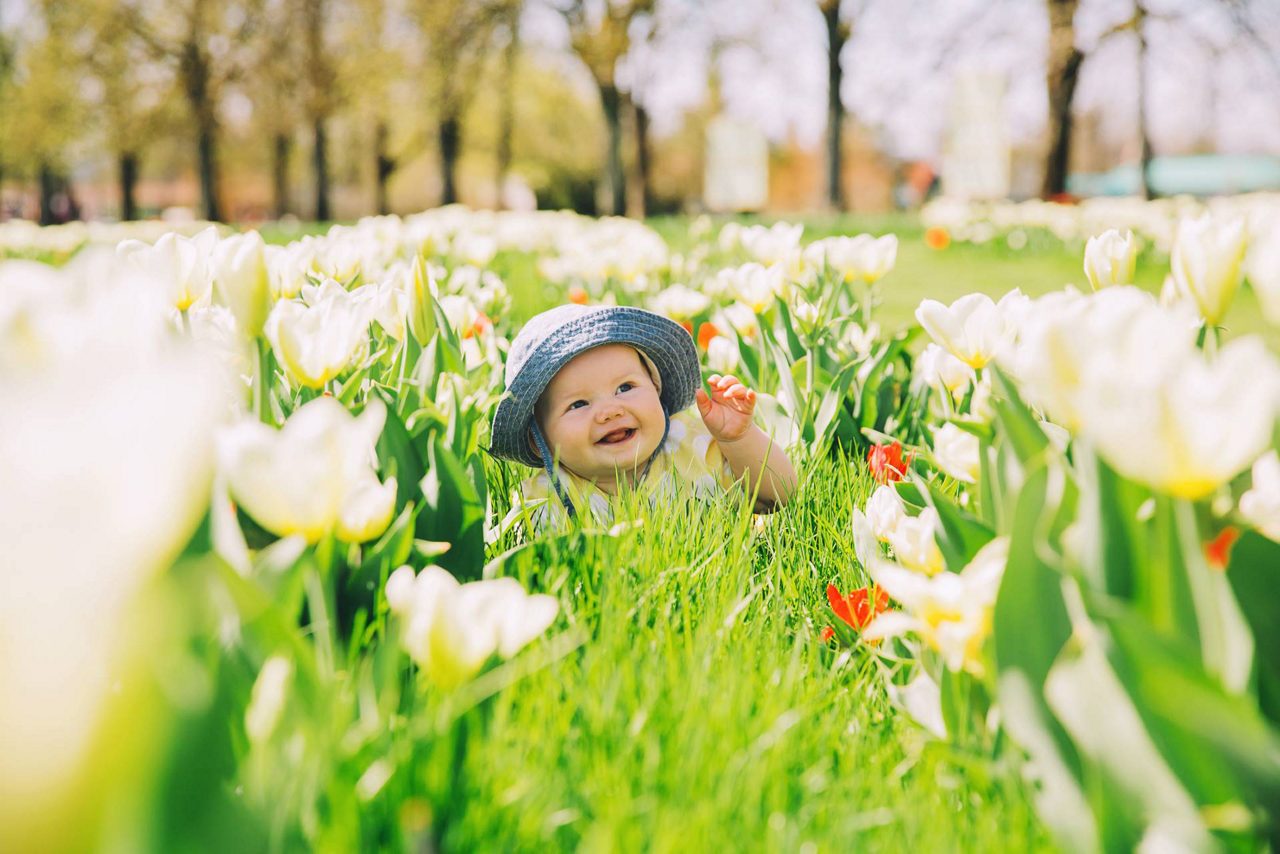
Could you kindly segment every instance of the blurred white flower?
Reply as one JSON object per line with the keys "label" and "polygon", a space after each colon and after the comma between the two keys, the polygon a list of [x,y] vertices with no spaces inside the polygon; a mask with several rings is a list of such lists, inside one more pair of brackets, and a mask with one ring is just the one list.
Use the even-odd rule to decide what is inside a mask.
{"label": "blurred white flower", "polygon": [[[109,333],[91,334],[56,359],[34,362],[21,371],[0,370],[0,540],[5,548],[0,584],[0,726],[5,760],[0,765],[0,848],[30,845],[29,829],[77,821],[76,806],[103,766],[85,767],[97,745],[122,733],[102,727],[112,688],[139,664],[132,656],[153,624],[140,618],[139,593],[149,581],[168,568],[191,536],[208,506],[213,466],[213,429],[228,403],[228,391],[206,353],[167,332],[162,302],[138,302],[125,292],[109,289],[106,296],[59,307],[59,317],[84,332],[115,317],[107,301],[120,296],[123,318],[149,304],[150,317],[127,328],[153,337],[148,343],[113,341]],[[105,749],[130,753],[128,738]],[[129,712],[145,720],[149,707]],[[41,844],[59,847],[45,835]]]}
{"label": "blurred white flower", "polygon": [[1241,496],[1239,504],[1240,513],[1249,523],[1270,539],[1280,542],[1280,460],[1275,451],[1271,450],[1258,459],[1252,466],[1252,477],[1250,489]]}
{"label": "blurred white flower", "polygon": [[1159,324],[1139,323],[1108,352],[1097,354],[1107,368],[1089,371],[1077,397],[1082,432],[1110,465],[1122,474],[1162,492],[1186,499],[1202,499],[1250,464],[1270,445],[1280,393],[1280,366],[1259,338],[1241,338],[1228,343],[1211,362],[1191,346],[1170,354],[1166,334]]}
{"label": "blurred white flower", "polygon": [[843,346],[859,359],[865,359],[875,347],[879,339],[881,330],[878,323],[872,322],[867,325],[865,329],[855,322],[847,324],[841,340]]}
{"label": "blurred white flower", "polygon": [[833,270],[839,273],[844,281],[849,282],[860,279],[872,283],[880,279],[892,269],[895,263],[898,245],[897,237],[891,234],[876,238],[868,234],[861,234],[856,236],[838,236],[821,239],[809,244],[804,251],[804,259],[815,268],[820,268],[824,263]]}
{"label": "blurred white flower", "polygon": [[710,305],[710,298],[704,294],[680,284],[674,284],[655,295],[650,301],[650,309],[678,321],[687,321],[707,310]]}
{"label": "blurred white flower", "polygon": [[948,394],[958,400],[963,397],[969,386],[977,378],[974,369],[936,344],[930,343],[925,348],[916,363],[915,370],[924,382],[940,393]]}
{"label": "blurred white flower", "polygon": [[882,542],[887,542],[902,520],[906,518],[905,504],[894,487],[886,483],[877,487],[868,501],[866,507],[866,515],[875,537]]}
{"label": "blurred white flower", "polygon": [[1208,325],[1218,325],[1224,317],[1240,281],[1242,264],[1246,248],[1245,222],[1240,218],[1217,220],[1209,213],[1197,218],[1183,220],[1179,225],[1171,259],[1172,272],[1179,291],[1194,301]]}
{"label": "blurred white flower", "polygon": [[873,581],[904,607],[902,611],[893,610],[882,613],[864,630],[863,637],[869,641],[911,633],[918,635],[929,645],[940,652],[948,669],[982,675],[984,669],[982,647],[991,630],[992,612],[1008,557],[1009,539],[999,536],[983,546],[961,573],[943,572],[927,577],[884,560],[874,561],[870,571]]}
{"label": "blurred white flower", "polygon": [[466,263],[480,267],[486,266],[496,254],[498,249],[497,241],[491,236],[474,231],[468,230],[454,234],[450,248],[450,255]]}
{"label": "blurred white flower", "polygon": [[245,715],[246,732],[251,742],[262,742],[269,738],[276,728],[282,715],[287,700],[294,669],[291,659],[278,655],[270,658],[265,662],[253,686]]}
{"label": "blurred white flower", "polygon": [[1086,245],[1084,260],[1084,271],[1092,289],[1096,291],[1110,286],[1131,284],[1134,277],[1138,252],[1138,244],[1131,230],[1122,235],[1117,229],[1109,229],[1101,235],[1090,237]]}
{"label": "blurred white flower", "polygon": [[508,577],[460,584],[448,571],[431,565],[416,575],[407,565],[396,570],[387,580],[386,591],[390,609],[401,621],[401,644],[429,680],[444,689],[453,688],[472,678],[493,655],[508,659],[550,627],[558,612],[559,603],[552,595],[528,595],[517,581]]}
{"label": "blurred white flower", "polygon": [[117,247],[118,254],[132,262],[141,271],[166,285],[172,305],[181,311],[208,300],[213,286],[212,255],[218,240],[216,228],[211,227],[190,238],[171,232],[163,234],[153,246],[139,240],[126,240]]}
{"label": "blurred white flower", "polygon": [[773,305],[775,297],[784,294],[786,289],[785,272],[781,266],[765,267],[755,263],[747,263],[733,270],[728,282],[728,292],[739,303],[758,315]]}
{"label": "blurred white flower", "polygon": [[759,320],[755,312],[749,307],[741,303],[734,303],[724,308],[716,322],[726,328],[732,329],[738,336],[749,341],[753,340],[759,335]]}
{"label": "blurred white flower", "polygon": [[1250,242],[1245,264],[1250,285],[1257,298],[1263,314],[1272,325],[1280,325],[1280,212],[1272,215],[1264,227],[1260,228],[1258,236]]}
{"label": "blurred white flower", "polygon": [[938,465],[944,472],[957,480],[968,483],[976,483],[980,472],[980,445],[977,437],[952,423],[947,423],[939,427],[933,428],[933,456]]}
{"label": "blurred white flower", "polygon": [[265,254],[265,245],[259,233],[252,231],[245,234],[232,236],[219,242],[213,251],[211,261],[213,278],[219,302],[229,308],[235,316],[238,328],[250,339],[260,336],[271,305],[269,278]]}
{"label": "blurred white flower", "polygon": [[803,299],[797,299],[791,308],[792,316],[804,332],[811,333],[819,327],[821,316],[818,306]]}
{"label": "blurred white flower", "polygon": [[947,306],[930,299],[923,300],[916,311],[916,318],[934,341],[958,359],[973,368],[980,369],[1005,350],[1012,342],[1014,328],[993,300],[984,294],[975,293],[964,296]]}
{"label": "blurred white flower", "polygon": [[721,374],[732,374],[738,369],[740,361],[740,350],[737,342],[725,336],[717,335],[708,344],[706,361],[707,365],[713,372]]}
{"label": "blurred white flower", "polygon": [[295,411],[279,431],[248,418],[224,430],[219,439],[220,465],[231,495],[258,524],[280,537],[299,534],[312,544],[332,530],[341,541],[360,542],[375,538],[386,530],[394,514],[396,493],[394,477],[379,484],[374,467],[374,448],[385,421],[385,406],[375,397],[357,418],[330,397],[318,397]]}
{"label": "blurred white flower", "polygon": [[780,221],[771,226],[755,225],[742,229],[738,235],[738,241],[743,248],[758,261],[766,265],[786,263],[799,253],[799,245],[803,229],[803,224],[792,224]]}
{"label": "blurred white flower", "polygon": [[274,306],[265,326],[265,332],[279,361],[294,381],[302,385],[319,389],[346,369],[367,344],[370,310],[366,302],[354,296],[335,281],[327,280],[320,286],[305,285],[302,292],[309,305],[293,300],[282,300]]}
{"label": "blurred white flower", "polygon": [[887,535],[888,544],[893,550],[898,561],[911,570],[928,575],[945,571],[945,560],[936,542],[936,534],[940,529],[941,524],[936,511],[932,508],[927,508],[914,517],[904,515]]}

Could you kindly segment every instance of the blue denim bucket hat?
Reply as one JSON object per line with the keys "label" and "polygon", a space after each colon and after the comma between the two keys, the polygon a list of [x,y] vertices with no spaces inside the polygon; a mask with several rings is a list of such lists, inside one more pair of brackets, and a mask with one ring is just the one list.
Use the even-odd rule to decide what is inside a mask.
{"label": "blue denim bucket hat", "polygon": [[[570,303],[544,312],[530,320],[511,343],[505,370],[506,395],[498,404],[492,424],[490,451],[494,456],[547,470],[555,483],[551,454],[534,421],[535,404],[556,373],[574,357],[594,347],[618,343],[632,346],[643,354],[658,372],[659,398],[669,423],[669,416],[692,405],[701,380],[697,350],[689,333],[679,324],[660,315],[639,308],[611,306],[583,306]],[[532,433],[538,450],[529,442]]]}

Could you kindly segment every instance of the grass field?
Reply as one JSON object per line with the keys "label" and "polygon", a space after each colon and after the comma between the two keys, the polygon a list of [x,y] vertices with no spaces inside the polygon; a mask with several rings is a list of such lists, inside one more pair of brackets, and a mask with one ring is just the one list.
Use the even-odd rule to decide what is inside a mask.
{"label": "grass field", "polygon": [[860,651],[841,659],[817,638],[825,618],[825,584],[835,581],[842,589],[866,583],[852,552],[848,519],[874,486],[860,464],[826,459],[810,462],[802,491],[783,511],[756,525],[741,501],[707,507],[665,506],[641,513],[641,526],[617,536],[574,534],[548,539],[506,565],[528,587],[558,593],[585,645],[573,654],[521,680],[489,701],[487,734],[470,742],[453,780],[463,788],[441,841],[450,850],[841,851],[1047,850],[1050,846],[1015,770],[931,739],[888,704],[876,661]]}

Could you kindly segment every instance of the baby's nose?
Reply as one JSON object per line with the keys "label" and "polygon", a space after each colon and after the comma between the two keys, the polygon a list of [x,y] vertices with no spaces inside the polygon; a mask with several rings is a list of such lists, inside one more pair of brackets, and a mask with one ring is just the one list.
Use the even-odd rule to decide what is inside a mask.
{"label": "baby's nose", "polygon": [[606,403],[597,410],[597,420],[601,422],[610,420],[622,413],[622,409],[617,403]]}

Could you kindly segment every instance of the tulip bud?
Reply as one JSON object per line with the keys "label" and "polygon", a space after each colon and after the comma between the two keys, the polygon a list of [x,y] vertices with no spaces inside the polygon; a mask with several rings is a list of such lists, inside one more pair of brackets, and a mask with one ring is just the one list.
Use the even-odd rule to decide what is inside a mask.
{"label": "tulip bud", "polygon": [[1094,291],[1107,287],[1133,283],[1138,249],[1138,244],[1132,232],[1127,230],[1122,236],[1118,230],[1110,229],[1101,235],[1090,237],[1085,248],[1084,271]]}
{"label": "tulip bud", "polygon": [[1243,220],[1216,221],[1210,214],[1198,218],[1184,220],[1179,226],[1171,258],[1172,273],[1178,290],[1194,301],[1205,320],[1211,326],[1221,322],[1239,284],[1246,245],[1246,236]]}
{"label": "tulip bud", "polygon": [[264,324],[271,306],[268,269],[265,258],[265,244],[258,232],[254,231],[224,239],[217,245],[213,257],[214,279],[219,301],[232,310],[239,327],[248,338],[255,338],[262,334]]}
{"label": "tulip bud", "polygon": [[969,483],[977,483],[980,465],[980,451],[978,438],[953,424],[948,423],[934,430],[934,459],[943,471],[957,480]]}
{"label": "tulip bud", "polygon": [[433,297],[436,290],[436,285],[425,260],[419,255],[414,262],[409,282],[409,305],[408,320],[410,332],[421,346],[425,346],[437,332],[433,303]]}

